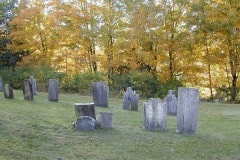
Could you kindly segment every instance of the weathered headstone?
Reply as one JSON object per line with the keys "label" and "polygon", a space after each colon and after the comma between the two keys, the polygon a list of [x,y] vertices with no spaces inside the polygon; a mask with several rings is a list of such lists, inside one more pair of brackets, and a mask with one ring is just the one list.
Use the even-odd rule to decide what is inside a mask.
{"label": "weathered headstone", "polygon": [[78,118],[75,125],[75,129],[78,131],[91,131],[95,130],[95,119],[91,118],[93,117],[86,116],[82,116]]}
{"label": "weathered headstone", "polygon": [[49,79],[48,93],[48,97],[49,101],[58,102],[59,96],[59,80],[55,79]]}
{"label": "weathered headstone", "polygon": [[220,99],[215,99],[215,104],[220,104]]}
{"label": "weathered headstone", "polygon": [[100,112],[100,116],[98,120],[97,121],[98,125],[99,125],[103,128],[113,128],[113,113],[111,112]]}
{"label": "weathered headstone", "polygon": [[33,93],[32,84],[29,82],[31,81],[27,79],[23,81],[22,87],[24,98],[25,99],[29,100],[33,100],[33,96],[34,98]]}
{"label": "weathered headstone", "polygon": [[9,84],[5,84],[3,88],[4,97],[7,99],[13,99],[14,97],[13,90],[10,86]]}
{"label": "weathered headstone", "polygon": [[37,88],[36,79],[32,76],[30,76],[29,80],[32,86],[33,94],[34,95],[38,94],[37,93]]}
{"label": "weathered headstone", "polygon": [[175,90],[169,90],[168,93],[166,100],[167,106],[167,111],[168,115],[171,115],[176,116],[177,114],[177,99],[175,95]]}
{"label": "weathered headstone", "polygon": [[166,102],[164,101],[162,101],[158,98],[151,98],[148,102],[144,102],[144,126],[146,130],[153,131],[166,131],[167,129],[167,109]]}
{"label": "weathered headstone", "polygon": [[92,86],[93,98],[93,99],[95,106],[106,107],[108,107],[109,93],[109,87],[106,82],[102,82],[104,81],[100,82],[93,82]]}
{"label": "weathered headstone", "polygon": [[96,121],[95,108],[94,103],[74,103],[75,113],[77,118],[81,117],[82,116],[88,116],[94,118]]}
{"label": "weathered headstone", "polygon": [[133,90],[131,87],[129,87],[125,90],[127,91],[124,93],[123,105],[123,109],[128,110],[134,111],[138,111],[138,107],[139,95],[134,91]]}
{"label": "weathered headstone", "polygon": [[188,88],[180,87],[178,90],[178,98],[177,117],[177,127],[176,132],[179,133],[189,134],[193,134],[196,132],[197,126],[198,117],[199,99],[199,93],[198,89],[192,88]]}
{"label": "weathered headstone", "polygon": [[3,84],[1,76],[0,78],[0,92],[4,91],[3,90]]}

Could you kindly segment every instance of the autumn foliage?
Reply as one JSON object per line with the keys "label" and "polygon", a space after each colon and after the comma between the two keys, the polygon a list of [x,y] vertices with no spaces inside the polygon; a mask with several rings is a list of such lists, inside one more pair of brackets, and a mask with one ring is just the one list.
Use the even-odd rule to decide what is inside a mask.
{"label": "autumn foliage", "polygon": [[239,80],[238,81],[240,54],[240,16],[240,6],[238,0],[216,0],[210,1],[198,0],[194,1],[190,0],[160,0],[156,1],[152,0],[148,1],[136,0],[67,0],[63,1],[59,0],[21,0],[14,10],[14,18],[9,22],[11,43],[7,47],[13,52],[19,52],[24,51],[28,53],[18,65],[23,66],[29,66],[48,65],[54,68],[56,71],[65,73],[69,76],[81,73],[92,73],[105,72],[110,84],[114,80],[113,75],[125,76],[130,74],[135,71],[149,74],[161,82],[166,83],[178,81],[187,86],[196,86],[200,88],[208,88],[211,100],[215,97],[216,89],[227,88],[231,91],[230,96],[231,100],[236,100],[238,92]]}

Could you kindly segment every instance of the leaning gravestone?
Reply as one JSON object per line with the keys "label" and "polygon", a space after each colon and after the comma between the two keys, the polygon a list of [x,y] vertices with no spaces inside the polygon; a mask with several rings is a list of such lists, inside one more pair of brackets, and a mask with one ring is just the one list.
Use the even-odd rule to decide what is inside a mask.
{"label": "leaning gravestone", "polygon": [[5,84],[3,88],[4,97],[7,99],[13,99],[14,97],[13,90],[10,86],[9,84]]}
{"label": "leaning gravestone", "polygon": [[33,100],[33,96],[34,98],[33,93],[32,84],[29,82],[31,81],[27,79],[23,81],[22,87],[24,98],[25,99],[29,100]]}
{"label": "leaning gravestone", "polygon": [[124,92],[123,108],[123,109],[128,110],[134,111],[138,111],[138,107],[139,95],[134,91],[133,90],[131,87],[128,87],[126,90],[125,94]]}
{"label": "leaning gravestone", "polygon": [[177,99],[175,95],[175,90],[169,90],[168,93],[166,100],[167,106],[167,114],[170,115],[176,116],[177,114]]}
{"label": "leaning gravestone", "polygon": [[48,97],[49,101],[58,102],[59,94],[59,80],[55,79],[49,79],[48,93]]}
{"label": "leaning gravestone", "polygon": [[88,116],[94,118],[96,121],[95,108],[94,103],[74,103],[75,113],[77,118],[81,117],[82,116]]}
{"label": "leaning gravestone", "polygon": [[144,102],[144,126],[146,130],[153,131],[166,131],[167,129],[167,107],[165,101],[162,101],[158,98],[151,98],[148,102]]}
{"label": "leaning gravestone", "polygon": [[33,94],[34,95],[38,94],[37,93],[37,88],[36,79],[32,76],[30,76],[29,80],[32,86]]}
{"label": "leaning gravestone", "polygon": [[179,133],[189,134],[193,134],[196,132],[197,126],[198,113],[199,103],[199,93],[198,89],[192,88],[186,88],[180,87],[178,90],[178,99],[177,118],[177,127],[176,132]]}
{"label": "leaning gravestone", "polygon": [[2,92],[3,88],[2,78],[0,76],[0,92]]}
{"label": "leaning gravestone", "polygon": [[98,125],[100,125],[100,127],[105,128],[113,128],[113,113],[111,112],[100,112],[100,116],[98,120],[97,121]]}
{"label": "leaning gravestone", "polygon": [[91,118],[93,117],[86,116],[82,116],[78,118],[75,125],[75,129],[78,131],[91,131],[95,130],[95,119]]}
{"label": "leaning gravestone", "polygon": [[108,107],[109,92],[109,88],[107,84],[108,83],[101,81],[103,82],[93,82],[92,86],[93,98],[93,99],[95,106]]}

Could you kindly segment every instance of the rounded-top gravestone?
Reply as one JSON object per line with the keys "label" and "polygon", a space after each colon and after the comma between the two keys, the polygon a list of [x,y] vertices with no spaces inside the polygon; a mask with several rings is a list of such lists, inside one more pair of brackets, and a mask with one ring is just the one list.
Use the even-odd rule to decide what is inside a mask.
{"label": "rounded-top gravestone", "polygon": [[59,96],[59,80],[55,79],[49,79],[48,95],[49,101],[58,102]]}
{"label": "rounded-top gravestone", "polygon": [[33,100],[33,96],[34,98],[33,94],[32,83],[31,85],[30,80],[26,79],[23,81],[22,87],[24,98],[25,99],[29,100]]}

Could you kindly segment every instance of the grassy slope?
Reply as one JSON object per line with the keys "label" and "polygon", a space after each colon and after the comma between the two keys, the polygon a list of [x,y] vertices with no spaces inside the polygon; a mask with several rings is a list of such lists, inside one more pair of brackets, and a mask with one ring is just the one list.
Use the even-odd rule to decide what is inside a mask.
{"label": "grassy slope", "polygon": [[100,111],[110,111],[114,112],[114,129],[102,129],[91,132],[77,132],[72,130],[72,122],[76,120],[73,105],[76,102],[92,102],[91,97],[85,97],[77,95],[60,95],[60,100],[58,103],[52,102],[48,102],[47,93],[38,93],[34,101],[29,101],[23,100],[22,92],[18,91],[14,91],[15,95],[15,100],[7,100],[0,96],[0,160],[55,160],[59,159],[66,160],[93,159],[104,160],[111,159],[118,160],[160,159],[174,160],[179,159],[187,159],[191,160],[200,159],[235,159],[240,159],[240,105],[227,105],[201,104],[199,114],[199,124],[197,134],[189,136],[175,133],[176,121],[176,117],[168,117],[168,132],[148,132],[143,129],[143,101],[140,101],[139,112],[126,111],[122,109],[122,99],[110,99],[110,107],[106,108],[96,107],[97,117]]}

